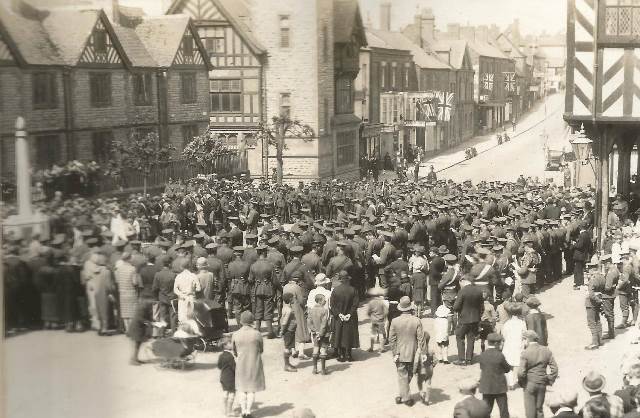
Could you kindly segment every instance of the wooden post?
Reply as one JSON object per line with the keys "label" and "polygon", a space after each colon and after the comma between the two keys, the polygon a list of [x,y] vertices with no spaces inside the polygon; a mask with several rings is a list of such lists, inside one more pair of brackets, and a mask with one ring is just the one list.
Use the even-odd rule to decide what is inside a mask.
{"label": "wooden post", "polygon": [[609,189],[609,129],[605,128],[600,143],[600,174],[599,172],[601,196],[600,202],[596,202],[600,205],[600,232],[598,238],[598,246],[599,250],[603,249],[604,237],[607,231],[608,211]]}

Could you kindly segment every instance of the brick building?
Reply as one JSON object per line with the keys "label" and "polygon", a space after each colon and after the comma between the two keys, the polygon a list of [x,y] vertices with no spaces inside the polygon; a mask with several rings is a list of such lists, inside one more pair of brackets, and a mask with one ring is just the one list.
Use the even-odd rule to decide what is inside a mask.
{"label": "brick building", "polygon": [[515,64],[516,90],[511,92],[512,104],[512,120],[519,120],[523,113],[529,109],[535,99],[534,93],[529,90],[533,82],[533,67],[527,63],[527,56],[516,44],[511,38],[511,33],[509,28],[496,38],[496,45],[501,49],[504,54],[513,60]]}
{"label": "brick building", "polygon": [[[272,117],[285,113],[312,127],[316,135],[311,142],[299,138],[287,138],[288,148],[285,152],[284,175],[286,180],[293,181],[341,176],[358,176],[358,132],[361,120],[354,115],[354,80],[359,70],[358,53],[360,46],[366,42],[359,10],[356,0],[315,0],[303,3],[293,0],[273,2],[236,0],[176,0],[169,9],[169,13],[186,13],[194,18],[207,47],[214,69],[210,74],[212,103],[222,100],[219,108],[212,106],[211,129],[232,136],[240,134],[250,135],[260,121],[270,121]],[[258,144],[249,154],[249,165],[252,175],[266,175],[276,166],[275,149],[264,150],[263,144]],[[225,96],[230,96],[227,108]]]}
{"label": "brick building", "polygon": [[208,90],[206,53],[195,28],[187,17],[168,17],[137,20],[135,28],[113,25],[102,10],[42,10],[17,2],[9,9],[0,4],[0,50],[4,59],[0,59],[0,135],[2,147],[2,171],[4,175],[14,172],[13,126],[17,116],[24,116],[29,134],[32,166],[46,168],[74,159],[106,162],[114,157],[112,145],[114,140],[126,140],[133,130],[143,132],[158,131],[161,141],[170,142],[180,151],[184,142],[205,129],[208,123]]}

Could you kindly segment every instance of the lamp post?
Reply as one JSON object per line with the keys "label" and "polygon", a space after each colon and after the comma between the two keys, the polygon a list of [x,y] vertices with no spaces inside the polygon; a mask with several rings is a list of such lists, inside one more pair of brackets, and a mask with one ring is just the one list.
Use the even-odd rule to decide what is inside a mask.
{"label": "lamp post", "polygon": [[[602,236],[603,224],[601,219],[603,214],[602,207],[603,199],[608,198],[603,195],[601,183],[602,181],[600,167],[594,167],[592,160],[600,161],[597,155],[593,155],[593,141],[588,138],[582,125],[579,132],[576,133],[570,143],[576,158],[576,161],[580,166],[589,164],[594,172],[596,187],[595,218],[594,222],[596,230],[597,248],[602,251]],[[578,183],[576,178],[576,184]]]}

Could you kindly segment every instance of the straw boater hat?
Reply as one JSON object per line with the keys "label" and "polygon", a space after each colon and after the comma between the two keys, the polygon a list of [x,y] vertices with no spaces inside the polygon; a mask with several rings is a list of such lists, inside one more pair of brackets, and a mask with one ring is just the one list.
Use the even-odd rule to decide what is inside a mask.
{"label": "straw boater hat", "polygon": [[331,281],[324,273],[320,273],[315,276],[314,283],[315,286],[321,286],[330,283]]}
{"label": "straw boater hat", "polygon": [[587,392],[592,393],[597,393],[602,391],[606,385],[606,381],[603,375],[594,371],[590,371],[583,379],[582,383],[583,387]]}

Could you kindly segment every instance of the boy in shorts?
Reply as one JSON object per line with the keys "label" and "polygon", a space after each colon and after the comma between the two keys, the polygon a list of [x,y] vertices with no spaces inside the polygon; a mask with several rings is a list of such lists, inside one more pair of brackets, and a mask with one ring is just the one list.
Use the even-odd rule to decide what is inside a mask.
{"label": "boy in shorts", "polygon": [[282,298],[283,302],[281,318],[280,317],[281,333],[283,338],[284,348],[283,356],[284,360],[284,370],[288,372],[297,372],[297,368],[290,364],[290,357],[292,352],[295,348],[295,331],[297,326],[292,307],[292,303],[294,299],[294,295],[290,293],[285,293]]}
{"label": "boy in shorts", "polygon": [[[387,319],[389,310],[383,294],[380,290],[376,292],[374,288],[371,293],[373,297],[367,304],[367,314],[371,321],[371,326],[370,347],[367,352],[373,352],[376,339],[379,343],[379,337],[381,333],[384,341],[388,338],[385,331],[385,322]],[[380,353],[384,352],[384,344],[380,344]]]}
{"label": "boy in shorts", "polygon": [[329,316],[328,311],[325,306],[326,302],[325,296],[319,293],[314,296],[315,304],[310,310],[308,314],[308,326],[311,334],[313,345],[313,374],[318,374],[318,358],[321,362],[321,373],[326,376],[326,363],[328,343],[329,342],[328,333],[328,322]]}

